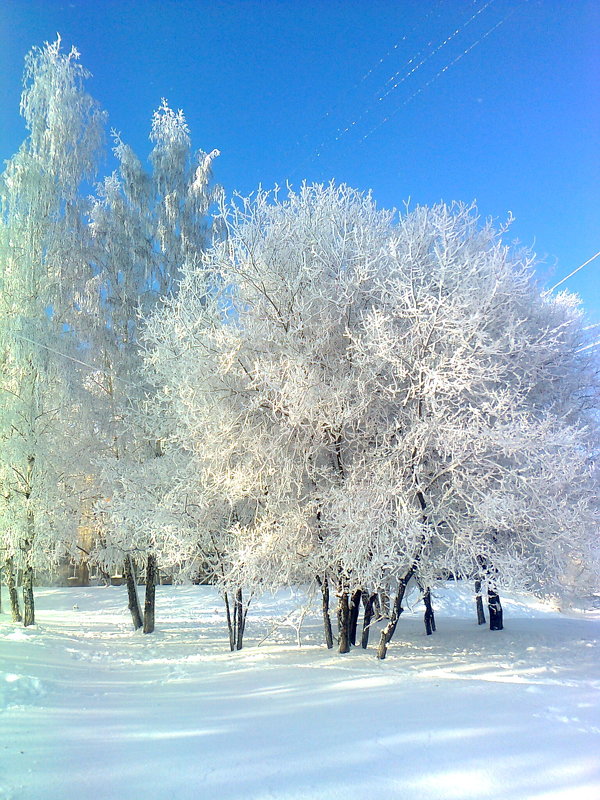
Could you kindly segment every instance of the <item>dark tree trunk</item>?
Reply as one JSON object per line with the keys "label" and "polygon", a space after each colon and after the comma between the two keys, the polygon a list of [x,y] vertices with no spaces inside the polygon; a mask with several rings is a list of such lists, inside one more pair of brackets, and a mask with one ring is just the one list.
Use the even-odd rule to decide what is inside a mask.
{"label": "dark tree trunk", "polygon": [[375,592],[370,595],[364,591],[363,596],[364,611],[363,624],[361,640],[361,646],[363,649],[367,649],[369,640],[370,627],[374,614],[374,608],[375,600],[379,597]]}
{"label": "dark tree trunk", "polygon": [[143,624],[139,602],[137,591],[136,578],[132,560],[130,555],[126,555],[124,565],[124,571],[128,593],[128,606],[131,613],[134,629],[139,629]]}
{"label": "dark tree trunk", "polygon": [[229,600],[228,593],[224,591],[224,599],[226,610],[226,614],[228,630],[229,637],[230,649],[233,652],[235,649],[235,632],[234,625],[232,620]]}
{"label": "dark tree trunk", "polygon": [[155,628],[155,589],[157,581],[157,564],[156,557],[152,554],[148,554],[147,558],[145,596],[144,609],[143,633],[148,634],[153,632]]}
{"label": "dark tree trunk", "polygon": [[[241,629],[241,636],[245,635],[245,627],[248,613],[251,600],[253,595],[251,594],[249,598],[246,603],[245,609],[243,611],[243,615]],[[241,643],[240,647],[241,649]],[[241,642],[241,638],[240,641]]]}
{"label": "dark tree trunk", "polygon": [[6,582],[8,590],[12,618],[13,622],[22,622],[22,617],[20,608],[17,588],[16,583],[16,577],[13,558],[12,557],[6,560],[5,573],[6,571]]}
{"label": "dark tree trunk", "polygon": [[477,580],[475,583],[475,595],[476,603],[477,619],[478,625],[486,624],[486,620],[483,601],[481,593],[481,581]]}
{"label": "dark tree trunk", "polygon": [[[377,658],[381,660],[385,659],[387,652],[387,646],[394,634],[401,614],[403,612],[402,603],[407,587],[415,572],[426,542],[424,535],[422,535],[420,543],[410,566],[403,576],[399,579],[397,592],[395,597],[388,624],[382,630],[377,652]],[[424,513],[426,508],[426,503],[422,492],[418,489],[417,496],[422,512],[423,510],[422,522],[427,524],[427,515]]]}
{"label": "dark tree trunk", "polygon": [[408,584],[414,573],[414,567],[411,567],[399,581],[397,592],[391,612],[389,622],[382,631],[377,653],[377,658],[381,660],[385,659],[387,652],[387,646],[394,634],[400,616],[403,611],[402,602]]}
{"label": "dark tree trunk", "polygon": [[235,632],[236,640],[235,644],[238,651],[242,649],[245,624],[245,616],[243,606],[243,600],[242,589],[238,588],[236,592],[235,603],[234,618],[236,621],[236,628]]}
{"label": "dark tree trunk", "polygon": [[359,613],[361,604],[362,590],[359,589],[352,593],[350,600],[349,621],[349,641],[352,646],[356,646],[356,637]]}
{"label": "dark tree trunk", "polygon": [[489,625],[491,631],[503,630],[503,612],[499,597],[496,590],[488,589],[488,595]]}
{"label": "dark tree trunk", "polygon": [[350,649],[349,632],[349,619],[350,615],[349,602],[349,596],[347,591],[340,590],[338,598],[338,649],[339,653],[348,653]]}
{"label": "dark tree trunk", "polygon": [[430,587],[427,587],[424,593],[423,598],[425,606],[424,621],[427,636],[436,631],[435,617],[431,599]]}
{"label": "dark tree trunk", "polygon": [[242,587],[238,587],[236,591],[233,603],[233,615],[231,609],[227,592],[224,592],[224,598],[226,609],[230,648],[232,652],[241,650],[243,645],[243,639],[247,615],[250,603],[249,599],[244,610]]}
{"label": "dark tree trunk", "polygon": [[28,564],[23,571],[23,584],[22,588],[23,596],[23,625],[26,627],[35,624],[35,611],[33,585],[33,568]]}
{"label": "dark tree trunk", "polygon": [[325,575],[323,579],[317,576],[317,582],[321,588],[322,596],[322,610],[324,629],[325,642],[328,649],[333,649],[333,638],[331,620],[329,610],[330,593],[329,592],[329,585],[327,576]]}

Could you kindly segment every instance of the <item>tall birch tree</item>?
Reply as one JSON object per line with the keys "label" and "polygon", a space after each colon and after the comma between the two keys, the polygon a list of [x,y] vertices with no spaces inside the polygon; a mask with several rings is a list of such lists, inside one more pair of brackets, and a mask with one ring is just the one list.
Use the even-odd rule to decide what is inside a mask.
{"label": "tall birch tree", "polygon": [[[151,463],[163,454],[164,431],[148,430],[141,408],[151,387],[142,374],[142,351],[139,333],[142,318],[175,291],[185,263],[199,267],[211,231],[207,213],[219,189],[211,183],[211,165],[218,152],[192,152],[189,128],[181,111],[173,111],[164,100],[153,116],[150,137],[153,146],[149,157],[151,169],[146,170],[131,148],[114,133],[114,152],[120,166],[99,185],[91,208],[90,225],[93,241],[92,271],[81,295],[82,322],[96,369],[87,382],[96,409],[95,420],[97,427],[96,467],[98,535],[93,557],[108,568],[124,562],[134,626],[142,625],[136,594],[134,561],[146,568],[147,608],[146,633],[153,627],[153,587],[157,577],[157,554],[161,547],[144,524],[133,524],[133,517],[116,508],[124,491],[133,507],[138,507],[141,500],[154,509],[148,498],[157,464]],[[138,499],[128,493],[136,486]]]}
{"label": "tall birch tree", "polygon": [[0,378],[0,486],[0,523],[4,553],[10,568],[18,567],[23,573],[24,625],[34,624],[33,568],[46,565],[61,548],[55,534],[73,529],[79,511],[68,501],[74,471],[79,471],[71,444],[78,411],[68,374],[69,350],[74,350],[65,321],[73,302],[73,292],[86,257],[79,242],[82,222],[78,191],[84,179],[93,177],[103,140],[104,115],[84,87],[89,74],[78,62],[79,55],[74,48],[67,54],[61,52],[60,39],[28,53],[20,108],[29,132],[17,154],[8,161],[0,182],[0,344],[2,371]]}

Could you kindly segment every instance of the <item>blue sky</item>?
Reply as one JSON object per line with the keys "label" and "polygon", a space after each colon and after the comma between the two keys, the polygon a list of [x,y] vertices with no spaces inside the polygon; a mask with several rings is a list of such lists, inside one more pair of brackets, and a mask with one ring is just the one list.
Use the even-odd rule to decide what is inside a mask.
{"label": "blue sky", "polygon": [[[509,237],[533,247],[543,262],[538,273],[549,287],[600,249],[600,67],[597,42],[600,31],[599,0],[337,0],[197,2],[190,0],[4,0],[0,13],[0,89],[3,99],[0,134],[0,158],[9,158],[26,134],[18,110],[24,56],[30,47],[61,35],[65,46],[76,45],[93,76],[87,88],[110,114],[110,124],[142,155],[147,155],[150,116],[163,97],[186,114],[196,147],[223,153],[215,164],[215,176],[228,192],[300,180],[345,182],[361,189],[370,189],[381,206],[477,199],[481,215],[504,220],[510,210],[516,218]],[[580,294],[594,319],[600,319],[600,257],[565,285]]]}

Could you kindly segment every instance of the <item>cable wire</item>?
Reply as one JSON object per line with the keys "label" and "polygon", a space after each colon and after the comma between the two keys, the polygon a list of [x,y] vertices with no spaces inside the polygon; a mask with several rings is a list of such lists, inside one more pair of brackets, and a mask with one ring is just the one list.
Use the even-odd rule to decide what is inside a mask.
{"label": "cable wire", "polygon": [[557,283],[550,289],[546,290],[543,294],[543,296],[548,295],[582,269],[590,263],[600,256],[600,251],[599,251],[591,257],[585,262],[578,267]]}

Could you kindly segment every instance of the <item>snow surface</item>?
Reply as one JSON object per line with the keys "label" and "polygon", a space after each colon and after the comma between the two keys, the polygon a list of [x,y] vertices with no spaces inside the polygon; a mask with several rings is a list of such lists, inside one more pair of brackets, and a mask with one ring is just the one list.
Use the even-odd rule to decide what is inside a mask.
{"label": "snow surface", "polygon": [[213,587],[157,587],[157,633],[147,636],[131,630],[125,587],[37,589],[38,624],[27,630],[10,622],[6,612],[0,618],[0,800],[131,800],[244,799],[251,800],[354,800],[417,797],[426,800],[596,800],[600,799],[599,613],[564,614],[523,598],[504,599],[506,630],[497,633],[476,625],[469,587],[453,584],[435,591],[438,633],[424,636],[421,607],[406,609],[385,662],[376,661],[373,647],[343,656],[323,648],[318,610],[307,613],[298,648],[293,614],[282,626],[272,626],[292,609],[289,592],[263,600],[250,609],[245,649],[229,654],[223,607]]}

